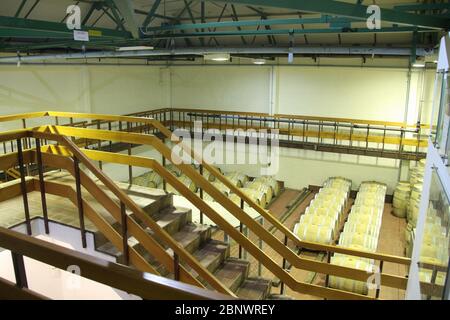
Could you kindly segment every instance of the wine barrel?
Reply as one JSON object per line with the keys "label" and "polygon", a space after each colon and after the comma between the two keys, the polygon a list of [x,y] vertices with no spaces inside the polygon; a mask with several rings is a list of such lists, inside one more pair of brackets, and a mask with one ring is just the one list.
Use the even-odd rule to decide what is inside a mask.
{"label": "wine barrel", "polygon": [[248,176],[243,173],[239,172],[229,172],[231,173],[226,173],[225,176],[237,186],[241,188],[242,187],[249,181],[249,180]]}
{"label": "wine barrel", "polygon": [[[265,208],[267,204],[266,197],[264,193],[260,191],[247,188],[240,188],[240,190],[255,202],[262,207]],[[230,199],[235,203],[240,206],[241,201],[240,197],[233,193],[234,194],[230,194]]]}
{"label": "wine barrel", "polygon": [[356,214],[350,213],[347,220],[347,223],[351,222],[354,223],[358,224],[371,225],[377,227],[375,228],[380,228],[381,226],[381,219],[373,215],[363,214]]}
{"label": "wine barrel", "polygon": [[145,178],[142,174],[141,176],[135,177],[132,179],[132,184],[141,186],[145,186]]}
{"label": "wine barrel", "polygon": [[274,197],[278,196],[281,190],[280,189],[280,185],[278,181],[274,178],[270,176],[262,176],[264,177],[259,177],[254,180],[256,182],[260,182],[263,184],[269,185],[271,187],[273,196]]}
{"label": "wine barrel", "polygon": [[394,215],[400,218],[406,218],[408,202],[409,202],[411,191],[411,187],[409,183],[410,182],[399,182],[396,187],[394,191],[393,198],[393,207],[392,211]]}
{"label": "wine barrel", "polygon": [[[228,196],[230,192],[229,188],[228,188],[223,184],[220,182],[217,181],[210,183],[222,193]],[[213,202],[215,201],[208,193],[204,192],[203,193],[203,199],[207,201]]]}
{"label": "wine barrel", "polygon": [[339,245],[345,246],[356,245],[362,246],[364,248],[369,251],[375,252],[377,248],[378,242],[378,238],[367,234],[354,232],[352,233],[345,232],[340,235],[339,241]]}
{"label": "wine barrel", "polygon": [[322,216],[311,214],[304,214],[302,215],[301,215],[299,223],[302,224],[321,226],[332,228],[332,233],[333,239],[336,238],[337,234],[337,220],[336,220],[329,216]]}
{"label": "wine barrel", "polygon": [[363,224],[356,222],[350,222],[352,221],[345,223],[343,231],[345,233],[359,233],[366,234],[370,235],[374,237],[378,237],[379,236],[380,228],[374,225],[367,224]]}
{"label": "wine barrel", "polygon": [[296,230],[294,230],[295,234],[299,237],[300,240],[305,241],[318,243],[323,244],[331,244],[333,240],[333,231],[331,227],[313,225],[303,224],[298,223],[296,226]]}
{"label": "wine barrel", "polygon": [[[366,282],[354,280],[351,279],[333,276],[329,276],[329,286],[332,288],[364,295],[368,295],[368,287]],[[352,257],[333,256],[330,261],[331,264],[346,267],[365,271],[368,273],[373,273],[373,265],[364,260]]]}
{"label": "wine barrel", "polygon": [[246,183],[244,187],[247,188],[263,192],[266,196],[266,200],[268,204],[269,203],[272,201],[273,197],[273,192],[271,187],[270,186],[259,181],[250,181]]}
{"label": "wine barrel", "polygon": [[[216,177],[207,170],[205,169],[203,169],[203,176],[211,182],[215,182],[216,181]],[[221,173],[222,173],[221,169],[217,167],[214,168],[216,169]]]}
{"label": "wine barrel", "polygon": [[[196,193],[198,188],[197,187],[197,186],[190,178],[185,175],[183,175],[179,177],[178,180],[182,183],[187,187],[188,187],[190,191]],[[176,194],[180,194],[178,190],[177,190],[172,186],[168,184],[167,183],[166,189],[167,187],[167,191]]]}
{"label": "wine barrel", "polygon": [[182,174],[181,170],[179,168],[172,164],[169,164],[165,166],[166,169],[174,175],[178,177],[180,177]]}
{"label": "wine barrel", "polygon": [[332,218],[334,220],[339,221],[339,211],[335,210],[331,210],[331,208],[321,207],[313,207],[309,206],[305,211],[305,215],[311,214],[310,215],[329,217]]}
{"label": "wine barrel", "polygon": [[153,170],[152,172],[146,173],[145,176],[145,180],[146,186],[150,187],[151,188],[158,188],[158,187],[163,181],[162,177],[155,172]]}

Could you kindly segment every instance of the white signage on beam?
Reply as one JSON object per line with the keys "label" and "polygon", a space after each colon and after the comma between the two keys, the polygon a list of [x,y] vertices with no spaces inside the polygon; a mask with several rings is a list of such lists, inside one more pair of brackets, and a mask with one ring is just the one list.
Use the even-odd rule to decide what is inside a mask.
{"label": "white signage on beam", "polygon": [[88,42],[89,40],[89,33],[87,31],[75,30],[74,31],[74,40],[77,41],[83,41]]}

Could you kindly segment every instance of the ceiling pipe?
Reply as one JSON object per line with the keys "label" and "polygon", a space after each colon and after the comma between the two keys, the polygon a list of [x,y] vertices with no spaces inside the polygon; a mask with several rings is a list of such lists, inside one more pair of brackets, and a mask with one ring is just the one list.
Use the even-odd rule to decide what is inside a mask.
{"label": "ceiling pipe", "polygon": [[[394,56],[411,56],[411,48],[392,48],[356,47],[294,47],[292,48],[195,48],[167,50],[148,50],[126,51],[107,51],[76,53],[58,54],[15,56],[10,56],[0,57],[0,63],[10,63],[39,61],[77,59],[83,59],[120,58],[129,58],[159,56],[190,55],[197,55],[201,56],[213,53],[245,54],[268,55],[286,55],[290,52],[297,54],[332,55],[366,55],[373,56],[377,55]],[[421,48],[417,48],[416,56],[427,56],[433,53],[433,49]]]}

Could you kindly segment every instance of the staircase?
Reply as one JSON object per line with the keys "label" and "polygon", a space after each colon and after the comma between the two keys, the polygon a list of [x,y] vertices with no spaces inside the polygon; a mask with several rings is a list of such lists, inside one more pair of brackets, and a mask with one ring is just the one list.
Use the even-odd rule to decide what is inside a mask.
{"label": "staircase", "polygon": [[[250,262],[244,260],[230,257],[230,244],[211,238],[212,228],[206,225],[200,225],[192,222],[192,214],[190,209],[174,207],[172,194],[166,194],[143,208],[152,218],[207,269],[240,298],[244,299],[261,300],[271,298],[270,292],[272,284],[270,280],[249,277]],[[123,254],[98,231],[94,235],[96,250],[115,257],[120,264]],[[163,276],[173,279],[173,274],[170,273],[135,240],[131,237],[128,244],[142,255]],[[151,234],[153,233],[133,214],[129,215]],[[119,232],[121,227],[119,223],[111,225]],[[166,249],[168,253],[173,254],[172,250],[167,248],[163,243],[159,241]],[[187,270],[191,269],[181,262]]]}

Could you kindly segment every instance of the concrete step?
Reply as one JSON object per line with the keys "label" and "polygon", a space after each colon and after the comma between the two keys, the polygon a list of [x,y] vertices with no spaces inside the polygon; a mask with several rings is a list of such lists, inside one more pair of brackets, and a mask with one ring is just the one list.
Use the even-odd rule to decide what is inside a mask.
{"label": "concrete step", "polygon": [[96,249],[97,251],[111,256],[116,258],[116,262],[118,263],[122,263],[123,261],[123,256],[122,252],[117,249],[111,242],[107,242],[103,244],[102,244],[99,246],[98,247],[96,243]]}
{"label": "concrete step", "polygon": [[[175,207],[168,207],[153,215],[152,217],[158,224],[161,227],[170,234],[173,234],[177,232],[181,229],[188,223],[192,220],[192,212],[190,209]],[[134,214],[129,215],[145,229],[148,227]]]}
{"label": "concrete step", "polygon": [[242,299],[251,300],[265,300],[269,296],[271,288],[271,281],[266,279],[258,278],[246,278],[236,292],[237,296]]}
{"label": "concrete step", "polygon": [[141,256],[145,258],[148,263],[152,266],[163,276],[168,277],[169,273],[169,272],[160,262],[156,260],[154,256],[152,256],[140,243],[136,243],[133,247]]}
{"label": "concrete step", "polygon": [[249,269],[249,262],[244,260],[236,259],[232,258],[228,258],[214,273],[217,279],[223,283],[227,287],[232,291],[236,292],[243,282],[248,275]]}
{"label": "concrete step", "polygon": [[[209,226],[201,225],[191,223],[186,225],[177,232],[172,235],[174,240],[175,240],[184,247],[188,252],[193,253],[199,249],[206,241],[210,239],[211,235],[211,229]],[[168,249],[169,254],[173,254],[172,250]]]}
{"label": "concrete step", "polygon": [[227,243],[215,240],[210,240],[192,255],[200,262],[202,266],[212,272],[216,271],[219,266],[223,263],[225,259],[229,257],[230,253],[230,249]]}

